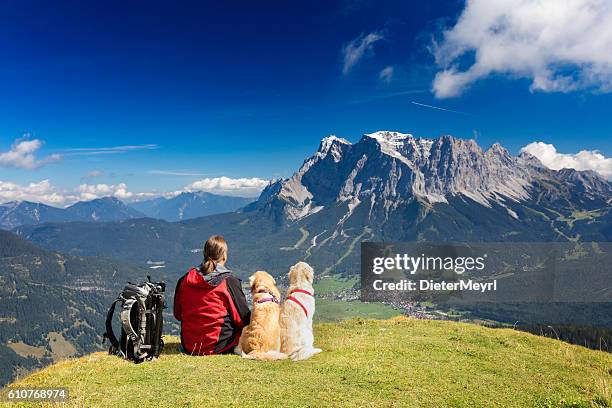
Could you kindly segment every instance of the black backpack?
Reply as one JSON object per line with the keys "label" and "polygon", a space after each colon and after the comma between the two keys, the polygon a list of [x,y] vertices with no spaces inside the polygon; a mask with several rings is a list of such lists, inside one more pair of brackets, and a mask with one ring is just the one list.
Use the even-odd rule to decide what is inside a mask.
{"label": "black backpack", "polygon": [[[165,306],[165,282],[152,282],[149,276],[148,281],[140,284],[127,283],[117,299],[113,302],[107,314],[106,323],[106,331],[104,335],[104,339],[108,338],[111,344],[109,353],[137,363],[160,356],[164,344],[162,339],[163,325],[163,310]],[[122,304],[120,315],[121,327],[121,333],[119,341],[113,332],[112,323],[115,307],[118,302]]]}

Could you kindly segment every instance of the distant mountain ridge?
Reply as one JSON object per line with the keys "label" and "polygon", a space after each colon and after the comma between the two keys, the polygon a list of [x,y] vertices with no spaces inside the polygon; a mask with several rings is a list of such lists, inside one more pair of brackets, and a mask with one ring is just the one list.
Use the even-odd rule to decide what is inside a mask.
{"label": "distant mountain ridge", "polygon": [[210,215],[214,214],[232,212],[242,208],[256,199],[250,198],[227,196],[219,195],[207,192],[200,191],[198,192],[184,192],[174,197],[169,198],[161,197],[150,200],[136,202],[129,204],[130,207],[144,214],[149,217],[161,219],[168,221],[178,221]]}
{"label": "distant mountain ridge", "polygon": [[120,200],[114,197],[106,197],[84,202],[78,202],[65,209],[67,213],[74,217],[76,221],[92,221],[101,222],[118,221],[128,219],[144,217],[142,213],[132,208],[125,204]]}
{"label": "distant mountain ridge", "polygon": [[115,197],[104,197],[88,201],[78,202],[66,208],[59,208],[39,203],[35,203],[27,201],[16,201],[3,204],[0,204],[0,228],[8,230],[26,224],[35,225],[50,222],[63,222],[82,221],[101,222],[118,221],[127,219],[144,217],[145,215],[132,208],[129,207]]}

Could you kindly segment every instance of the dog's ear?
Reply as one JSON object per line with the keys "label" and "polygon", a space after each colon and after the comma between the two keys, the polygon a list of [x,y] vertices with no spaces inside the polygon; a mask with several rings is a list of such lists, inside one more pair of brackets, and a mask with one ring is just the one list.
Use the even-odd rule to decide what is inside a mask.
{"label": "dog's ear", "polygon": [[303,274],[305,280],[312,284],[313,283],[314,273],[313,269],[309,266],[308,267],[304,267],[302,270],[302,274]]}
{"label": "dog's ear", "polygon": [[289,282],[292,283],[294,278],[295,272],[295,268],[296,267],[292,266],[289,271],[287,275],[288,277]]}
{"label": "dog's ear", "polygon": [[251,275],[249,278],[249,285],[252,291],[255,288],[253,288],[255,281],[255,275]]}
{"label": "dog's ear", "polygon": [[289,274],[291,281],[291,274],[295,274],[296,281],[304,281],[308,282],[312,284],[313,283],[314,273],[312,268],[305,262],[301,261],[292,267]]}

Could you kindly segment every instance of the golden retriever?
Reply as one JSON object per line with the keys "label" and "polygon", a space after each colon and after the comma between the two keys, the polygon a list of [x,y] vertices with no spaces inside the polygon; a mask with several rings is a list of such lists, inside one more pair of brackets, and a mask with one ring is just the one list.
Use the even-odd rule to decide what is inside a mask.
{"label": "golden retriever", "polygon": [[320,353],[323,350],[313,347],[314,339],[312,324],[315,311],[315,303],[313,285],[314,271],[306,262],[299,262],[290,269],[288,274],[289,280],[289,286],[286,299],[281,309],[280,316],[280,324],[281,352],[291,357],[292,361],[305,360],[316,354]]}
{"label": "golden retriever", "polygon": [[234,351],[243,358],[261,360],[277,360],[287,358],[287,355],[280,352],[280,333],[279,324],[280,302],[280,293],[276,286],[276,283],[273,277],[265,271],[256,271],[249,279],[253,302],[250,324],[244,327],[242,333],[239,344]]}

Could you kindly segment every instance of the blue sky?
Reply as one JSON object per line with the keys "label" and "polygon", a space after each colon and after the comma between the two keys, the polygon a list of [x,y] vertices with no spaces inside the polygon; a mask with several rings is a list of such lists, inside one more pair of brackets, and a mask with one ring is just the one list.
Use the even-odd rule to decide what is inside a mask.
{"label": "blue sky", "polygon": [[[532,49],[513,48],[518,54],[507,61],[478,64],[462,31],[474,32],[464,1],[426,1],[252,2],[80,2],[12,2],[0,16],[0,182],[0,189],[14,191],[0,196],[6,202],[15,191],[46,179],[52,191],[61,196],[83,184],[124,185],[131,193],[177,191],[198,180],[217,177],[266,179],[289,176],[317,147],[321,138],[332,133],[356,142],[362,134],[382,129],[404,131],[424,138],[446,134],[476,139],[484,147],[499,141],[514,154],[534,140],[554,145],[558,152],[572,154],[582,150],[597,150],[607,157],[612,155],[611,137],[612,77],[598,57],[578,55],[567,60],[535,50],[535,55],[546,54],[537,66],[513,64]],[[11,156],[1,157],[26,134],[29,140],[39,140],[42,146],[32,150],[33,164],[15,164]],[[456,24],[460,15],[465,16],[467,28]],[[441,72],[448,72],[446,84],[438,81]],[[483,49],[487,31],[477,41]],[[63,197],[58,205],[71,200]]]}

